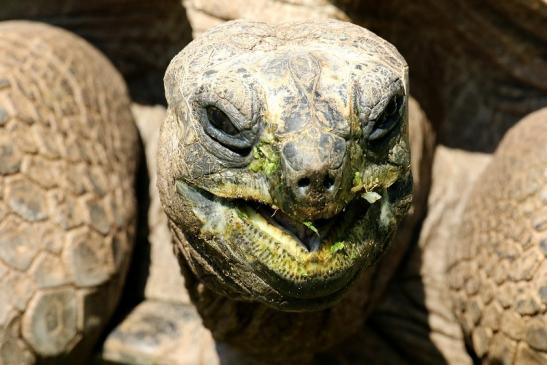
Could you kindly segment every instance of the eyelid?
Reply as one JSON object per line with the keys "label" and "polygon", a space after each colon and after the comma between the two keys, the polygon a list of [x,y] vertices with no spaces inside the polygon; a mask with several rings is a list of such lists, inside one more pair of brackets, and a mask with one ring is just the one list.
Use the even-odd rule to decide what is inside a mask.
{"label": "eyelid", "polygon": [[[211,104],[199,106],[198,117],[203,128],[206,133],[218,140],[221,140],[234,146],[239,147],[247,147],[253,144],[256,137],[256,128],[248,129],[240,129],[237,122],[234,122],[233,116],[225,111],[222,107],[217,104]],[[218,109],[226,115],[234,126],[238,133],[231,135],[213,126],[208,117],[207,108],[209,105]]]}
{"label": "eyelid", "polygon": [[[368,139],[372,141],[380,139],[390,132],[400,121],[402,116],[401,112],[404,105],[405,95],[401,94],[395,94],[390,97],[386,103],[384,100],[381,111],[376,117],[370,119],[371,124],[370,128],[370,134],[368,134]],[[392,112],[389,116],[384,114],[388,111],[386,109],[389,105],[394,99],[397,99],[397,108],[393,114]],[[393,118],[389,123],[386,128],[380,128],[385,121],[384,118],[389,118]],[[376,104],[380,106],[380,103]],[[379,125],[376,123],[382,123]]]}
{"label": "eyelid", "polygon": [[[228,115],[221,109],[214,105],[208,105],[204,107],[207,119],[213,127],[229,135],[233,136],[242,132],[238,129],[236,125],[232,122],[232,118]],[[217,122],[221,121],[223,125],[216,125],[216,121]],[[227,124],[223,122],[227,119]],[[215,120],[219,118],[222,120]]]}
{"label": "eyelid", "polygon": [[[254,106],[250,116],[243,113],[232,103],[228,99],[220,97],[212,90],[205,86],[203,86],[198,93],[195,94],[192,99],[192,103],[195,109],[204,108],[210,105],[216,107],[225,113],[230,119],[236,128],[241,131],[252,129],[257,124],[258,114]],[[253,104],[257,102],[253,99]]]}
{"label": "eyelid", "polygon": [[[191,97],[190,102],[193,116],[201,125],[201,130],[211,143],[205,143],[204,146],[209,152],[232,164],[239,166],[249,160],[252,146],[255,144],[258,137],[259,125],[257,118],[250,118],[246,117],[231,103],[227,100],[219,97],[215,94],[206,89],[202,89]],[[226,115],[238,133],[231,135],[213,125],[209,120],[207,110],[208,106],[216,108]],[[214,147],[215,144],[222,146],[222,148]]]}

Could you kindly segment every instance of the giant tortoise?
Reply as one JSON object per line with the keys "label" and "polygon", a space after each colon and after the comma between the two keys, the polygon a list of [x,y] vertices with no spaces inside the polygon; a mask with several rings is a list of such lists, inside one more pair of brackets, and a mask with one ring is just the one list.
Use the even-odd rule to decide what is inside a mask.
{"label": "giant tortoise", "polygon": [[[546,110],[535,112],[509,131],[493,157],[438,149],[432,175],[452,173],[434,184],[428,205],[437,222],[425,220],[418,245],[412,244],[428,189],[429,164],[410,156],[410,149],[428,161],[430,135],[425,118],[408,93],[408,65],[391,44],[358,26],[336,21],[313,21],[275,26],[239,21],[217,26],[191,43],[171,62],[164,79],[168,108],[161,128],[138,121],[141,129],[155,130],[149,149],[157,152],[158,175],[151,174],[167,218],[155,224],[168,224],[188,292],[203,321],[204,329],[191,307],[173,303],[150,303],[144,316],[131,315],[108,337],[98,361],[123,364],[240,363],[469,363],[480,360],[490,363],[546,363],[546,285],[545,245],[547,190]],[[132,187],[139,148],[124,84],[107,60],[83,40],[51,26],[26,22],[8,22],[1,25],[0,97],[0,287],[0,364],[85,363],[117,300],[128,263],[134,232],[135,207]],[[422,288],[405,284],[409,276],[422,274]],[[411,216],[404,218],[411,205],[413,164],[415,202]],[[140,120],[148,111],[134,106],[134,118]],[[414,332],[412,323],[432,325]],[[445,226],[449,234],[440,234],[435,222]],[[179,271],[170,267],[169,276],[179,277]],[[478,137],[491,141],[487,130]]]}

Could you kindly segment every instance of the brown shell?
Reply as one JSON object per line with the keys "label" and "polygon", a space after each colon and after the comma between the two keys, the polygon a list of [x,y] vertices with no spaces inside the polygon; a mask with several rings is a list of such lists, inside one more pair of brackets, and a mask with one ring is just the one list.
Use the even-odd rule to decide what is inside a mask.
{"label": "brown shell", "polygon": [[113,67],[101,54],[80,38],[50,26],[28,22],[5,22],[0,25],[0,364],[32,364],[36,358],[54,358],[68,354],[67,361],[74,363],[89,350],[116,305],[132,246],[135,210],[133,187],[137,136],[134,128],[125,85]]}

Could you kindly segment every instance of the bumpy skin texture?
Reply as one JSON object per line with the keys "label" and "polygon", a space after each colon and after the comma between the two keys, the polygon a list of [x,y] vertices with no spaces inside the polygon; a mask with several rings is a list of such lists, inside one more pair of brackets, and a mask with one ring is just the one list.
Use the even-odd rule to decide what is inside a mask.
{"label": "bumpy skin texture", "polygon": [[421,365],[434,364],[457,365],[469,365],[473,362],[465,347],[463,333],[455,316],[452,312],[452,302],[447,282],[447,264],[446,253],[455,248],[454,238],[459,230],[460,218],[470,192],[484,169],[491,159],[490,155],[459,150],[438,146],[435,151],[432,173],[432,185],[427,204],[427,215],[421,227],[418,243],[411,250],[402,262],[385,295],[375,308],[360,335],[351,336],[346,343],[335,350],[338,359],[344,359],[337,364],[396,364]]}
{"label": "bumpy skin texture", "polygon": [[191,40],[191,28],[180,0],[97,0],[91,1],[69,0],[49,0],[45,1],[25,0],[3,0],[0,12],[0,20],[21,19],[43,22],[64,28],[84,38],[105,54],[126,79],[133,100],[150,103],[165,103],[162,80],[165,69],[174,55]]}
{"label": "bumpy skin texture", "polygon": [[134,210],[133,183],[137,136],[132,121],[126,89],[122,79],[107,60],[84,41],[59,29],[37,23],[19,22],[5,22],[0,25],[0,364],[33,364],[36,360],[46,363],[79,363],[85,359],[117,302],[132,246]]}
{"label": "bumpy skin texture", "polygon": [[547,238],[547,109],[543,109],[528,116],[508,132],[496,152],[492,163],[487,167],[469,198],[467,207],[463,215],[455,250],[449,251],[449,282],[454,294],[455,311],[478,357],[488,363],[511,364],[545,364],[547,360]]}
{"label": "bumpy skin texture", "polygon": [[[162,127],[158,160],[158,184],[163,205],[170,220],[191,295],[215,337],[243,347],[250,353],[297,359],[306,356],[354,331],[362,321],[376,261],[387,248],[398,223],[409,207],[412,186],[406,120],[406,64],[393,47],[370,32],[351,24],[329,21],[271,27],[261,23],[233,22],[217,27],[187,47],[172,61],[165,78],[169,115]],[[300,235],[306,220],[318,225],[316,245]],[[222,110],[233,124],[229,129],[211,112],[210,107]],[[357,282],[351,293],[333,308],[317,311],[335,303],[357,277]],[[228,323],[218,322],[222,312],[237,315]],[[269,308],[315,312],[289,314]],[[333,229],[319,227],[323,220],[335,223]],[[311,339],[299,340],[304,333],[319,333]],[[283,221],[272,222],[269,217],[277,214]],[[261,213],[265,206],[273,207],[265,214]]]}

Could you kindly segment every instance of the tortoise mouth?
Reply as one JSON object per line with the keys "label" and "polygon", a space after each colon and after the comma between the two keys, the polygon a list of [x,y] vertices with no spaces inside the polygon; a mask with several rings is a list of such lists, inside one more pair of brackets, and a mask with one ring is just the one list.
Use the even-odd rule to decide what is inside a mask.
{"label": "tortoise mouth", "polygon": [[[275,305],[290,310],[328,306],[342,295],[363,268],[369,266],[383,246],[382,242],[377,241],[376,228],[380,214],[379,203],[370,204],[364,199],[354,198],[337,214],[327,219],[318,219],[314,221],[299,221],[270,205],[240,198],[220,197],[206,190],[178,180],[176,186],[177,192],[187,200],[187,205],[201,224],[197,230],[189,232],[202,259],[224,256],[243,267],[269,286],[283,299]],[[209,262],[212,268],[218,266],[219,275],[231,275],[220,263]],[[197,228],[196,224],[188,224]]]}
{"label": "tortoise mouth", "polygon": [[[268,205],[256,202],[240,201],[236,201],[237,206],[247,206],[254,210],[264,218],[269,224],[278,228],[289,234],[307,251],[311,253],[319,251],[322,243],[328,241],[335,232],[333,228],[344,222],[349,224],[354,219],[347,220],[348,216],[345,209],[331,218],[325,219],[319,219],[311,221],[301,221],[294,219],[279,209],[275,209]],[[363,206],[365,211],[369,206]]]}
{"label": "tortoise mouth", "polygon": [[[325,243],[332,242],[339,236],[339,232],[353,225],[358,217],[366,214],[370,204],[362,199],[355,199],[349,202],[340,212],[329,218],[322,218],[307,221],[295,219],[278,208],[265,203],[254,200],[249,200],[242,198],[232,198],[217,195],[205,189],[178,180],[178,184],[182,183],[199,192],[201,196],[212,202],[228,207],[237,213],[238,217],[252,224],[258,225],[263,230],[266,226],[263,224],[256,224],[259,216],[271,227],[280,230],[293,239],[299,247],[304,249],[307,253],[317,253]],[[271,233],[271,229],[265,229]],[[358,210],[359,214],[355,214]]]}

